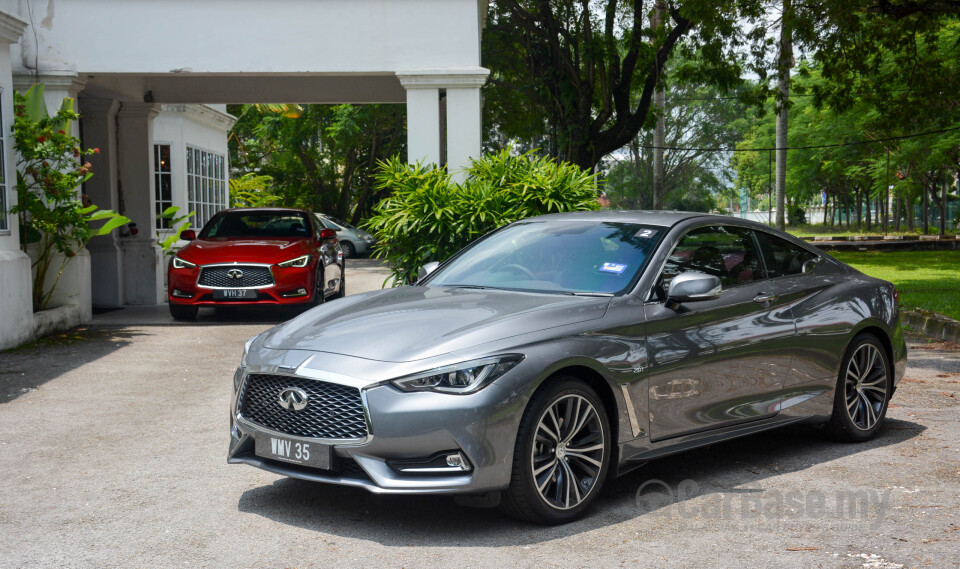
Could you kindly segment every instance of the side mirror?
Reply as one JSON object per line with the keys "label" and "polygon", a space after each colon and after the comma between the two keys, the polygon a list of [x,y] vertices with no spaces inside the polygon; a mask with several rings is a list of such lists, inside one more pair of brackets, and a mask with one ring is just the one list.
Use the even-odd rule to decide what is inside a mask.
{"label": "side mirror", "polygon": [[424,264],[420,269],[418,275],[418,281],[421,280],[433,272],[439,267],[440,263],[435,261]]}
{"label": "side mirror", "polygon": [[319,236],[321,240],[334,239],[338,236],[336,230],[330,229],[321,229]]}
{"label": "side mirror", "polygon": [[182,232],[181,231],[180,238],[187,241],[191,241],[196,239],[196,234],[195,230],[189,229]]}
{"label": "side mirror", "polygon": [[804,262],[802,266],[802,274],[812,274],[817,266],[822,262],[822,257],[815,257],[817,258],[810,259]]}
{"label": "side mirror", "polygon": [[710,300],[718,298],[722,292],[721,280],[715,276],[696,271],[687,271],[678,275],[671,280],[667,293],[667,304],[668,308],[674,308],[683,302]]}

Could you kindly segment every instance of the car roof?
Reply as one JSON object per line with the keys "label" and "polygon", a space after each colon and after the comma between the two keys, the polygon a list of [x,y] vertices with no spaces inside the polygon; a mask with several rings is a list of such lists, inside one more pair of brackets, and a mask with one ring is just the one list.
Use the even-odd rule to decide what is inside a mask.
{"label": "car roof", "polygon": [[695,212],[671,211],[636,210],[600,210],[594,211],[572,212],[542,215],[532,219],[547,221],[575,220],[580,221],[610,221],[624,223],[633,223],[666,227],[670,227],[680,222],[696,218],[722,217]]}
{"label": "car roof", "polygon": [[307,213],[307,211],[302,209],[294,208],[270,207],[257,207],[255,208],[228,208],[221,211],[224,212],[274,212],[279,213],[283,212],[296,213]]}

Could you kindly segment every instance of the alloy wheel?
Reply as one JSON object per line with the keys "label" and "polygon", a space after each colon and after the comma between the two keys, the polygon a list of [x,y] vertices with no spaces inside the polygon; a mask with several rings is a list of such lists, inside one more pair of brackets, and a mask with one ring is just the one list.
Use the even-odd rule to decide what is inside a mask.
{"label": "alloy wheel", "polygon": [[535,485],[542,499],[553,508],[565,511],[582,503],[596,486],[604,462],[605,442],[605,430],[602,420],[590,401],[578,394],[568,394],[552,402],[543,413],[538,422],[530,460]]}
{"label": "alloy wheel", "polygon": [[871,343],[864,343],[858,347],[849,360],[845,376],[845,405],[848,416],[855,427],[865,431],[874,427],[881,415],[887,396],[887,383],[888,375],[884,360],[878,348]]}

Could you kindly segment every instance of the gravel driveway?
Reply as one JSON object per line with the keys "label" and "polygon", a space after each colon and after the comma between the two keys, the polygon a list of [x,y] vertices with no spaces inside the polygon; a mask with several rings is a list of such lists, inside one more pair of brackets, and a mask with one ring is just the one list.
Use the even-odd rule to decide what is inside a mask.
{"label": "gravel driveway", "polygon": [[107,327],[91,327],[0,357],[0,567],[491,567],[671,566],[682,567],[955,567],[960,565],[960,424],[960,354],[956,346],[912,344],[907,377],[891,406],[887,429],[872,443],[857,445],[831,443],[809,428],[779,431],[657,461],[611,484],[587,519],[559,528],[521,524],[492,510],[464,509],[445,497],[393,497],[287,479],[243,465],[226,465],[228,407],[232,375],[245,339],[271,326],[267,320],[250,323]]}

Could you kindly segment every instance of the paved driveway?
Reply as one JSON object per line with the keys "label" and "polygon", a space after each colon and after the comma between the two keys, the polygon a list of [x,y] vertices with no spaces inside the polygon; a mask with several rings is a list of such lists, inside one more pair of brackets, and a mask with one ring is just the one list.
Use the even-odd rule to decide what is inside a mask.
{"label": "paved driveway", "polygon": [[907,379],[891,406],[889,426],[876,441],[861,445],[836,444],[806,429],[780,431],[654,462],[611,485],[587,519],[562,527],[529,526],[501,516],[496,510],[466,509],[443,497],[393,497],[287,479],[243,465],[226,465],[227,417],[232,375],[244,340],[270,326],[271,322],[248,320],[226,324],[96,327],[0,357],[0,567],[533,567],[630,566],[943,567],[960,565],[960,435],[958,393],[960,354],[946,347],[913,345]]}

